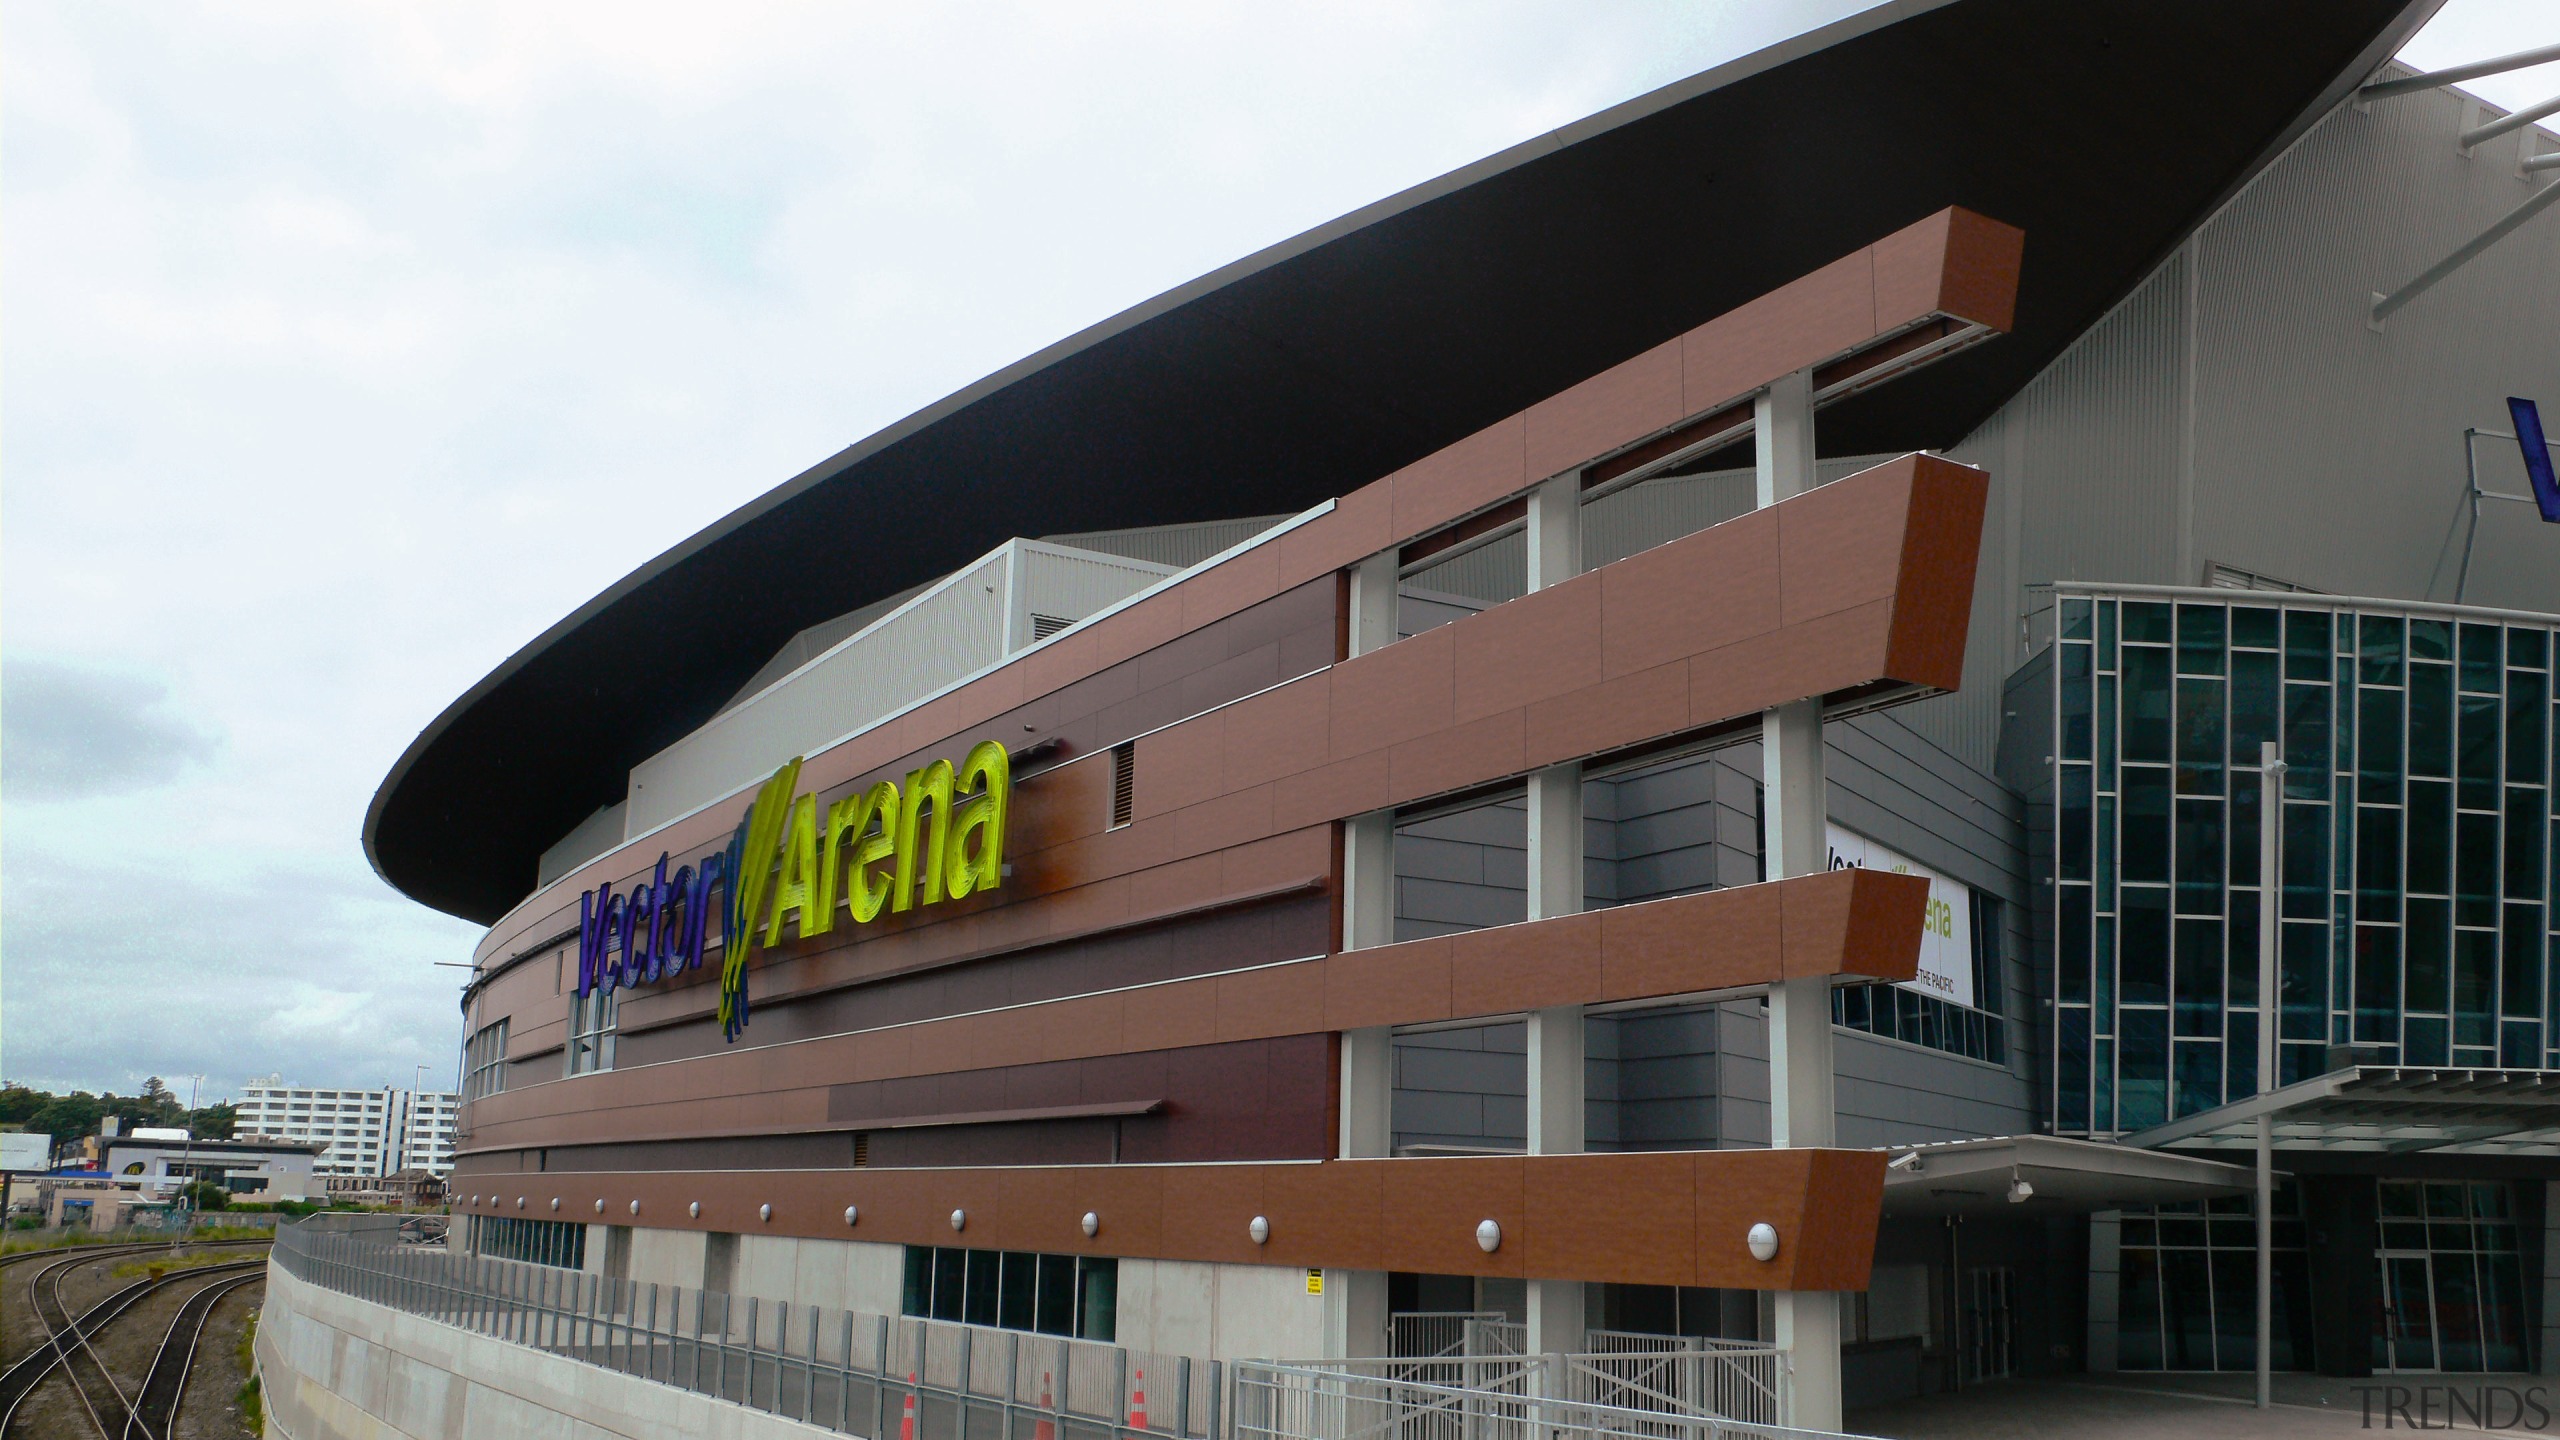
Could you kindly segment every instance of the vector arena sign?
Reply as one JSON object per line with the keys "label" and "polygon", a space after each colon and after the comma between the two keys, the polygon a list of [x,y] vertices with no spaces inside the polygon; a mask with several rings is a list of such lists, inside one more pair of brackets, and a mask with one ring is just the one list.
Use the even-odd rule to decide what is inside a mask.
{"label": "vector arena sign", "polygon": [[801,939],[833,932],[843,908],[854,925],[1000,886],[1010,784],[1009,755],[991,740],[975,746],[957,768],[941,759],[907,775],[904,786],[884,780],[835,802],[820,822],[815,794],[795,794],[802,758],[789,760],[762,786],[724,848],[669,873],[669,854],[660,854],[652,879],[618,895],[609,883],[581,895],[577,995],[664,980],[700,966],[716,891],[723,920],[718,1018],[731,1042],[749,1021],[745,977],[749,947],[781,944],[787,917]]}

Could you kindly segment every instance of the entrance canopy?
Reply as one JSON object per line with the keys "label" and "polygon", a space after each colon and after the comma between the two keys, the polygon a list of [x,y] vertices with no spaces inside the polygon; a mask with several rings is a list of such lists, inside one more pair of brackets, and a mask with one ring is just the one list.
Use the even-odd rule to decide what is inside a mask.
{"label": "entrance canopy", "polygon": [[2183,1202],[2248,1192],[2254,1185],[2253,1171],[2246,1166],[2098,1142],[2030,1135],[1891,1147],[1882,1209],[1886,1217],[1954,1215],[2043,1215],[2090,1212],[2127,1206]]}
{"label": "entrance canopy", "polygon": [[2255,1146],[2257,1119],[2272,1116],[2273,1144],[2278,1150],[2536,1156],[2560,1155],[2560,1072],[2504,1069],[2431,1069],[2362,1066],[2336,1071],[2130,1135],[2125,1145],[2154,1150],[2249,1150]]}

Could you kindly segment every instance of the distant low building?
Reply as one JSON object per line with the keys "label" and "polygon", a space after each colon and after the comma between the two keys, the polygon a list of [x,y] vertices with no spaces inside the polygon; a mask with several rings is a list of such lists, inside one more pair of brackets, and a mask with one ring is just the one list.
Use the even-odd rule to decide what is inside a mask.
{"label": "distant low building", "polygon": [[284,1140],[195,1140],[184,1131],[171,1131],[172,1138],[123,1137],[107,1141],[104,1169],[110,1179],[136,1184],[146,1196],[168,1195],[193,1179],[211,1182],[237,1199],[255,1201],[301,1200],[313,1197],[318,1145]]}
{"label": "distant low building", "polygon": [[411,1168],[389,1176],[322,1176],[325,1199],[329,1201],[409,1209],[430,1208],[443,1204],[444,1188],[442,1180],[422,1168]]}

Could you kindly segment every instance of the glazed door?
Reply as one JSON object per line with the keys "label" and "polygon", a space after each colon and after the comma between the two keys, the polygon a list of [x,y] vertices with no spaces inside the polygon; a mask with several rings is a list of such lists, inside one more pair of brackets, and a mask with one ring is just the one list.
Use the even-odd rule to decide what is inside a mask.
{"label": "glazed door", "polygon": [[2435,1371],[2439,1365],[2434,1319],[2434,1290],[2428,1254],[2384,1252],[2376,1257],[2380,1272],[2378,1294],[2380,1309],[2376,1330],[2375,1369],[2392,1372]]}

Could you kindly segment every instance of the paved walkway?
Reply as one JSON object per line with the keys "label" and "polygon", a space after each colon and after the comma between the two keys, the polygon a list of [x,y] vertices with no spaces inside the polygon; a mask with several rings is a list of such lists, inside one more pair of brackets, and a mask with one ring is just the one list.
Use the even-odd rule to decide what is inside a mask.
{"label": "paved walkway", "polygon": [[[2459,1386],[2467,1401],[2486,1387],[2505,1390],[2493,1418],[2515,1427],[2490,1434],[2560,1436],[2560,1379],[2540,1376],[2385,1376],[2359,1381],[2293,1374],[2276,1376],[2274,1410],[2255,1409],[2253,1377],[2245,1375],[2118,1375],[2003,1381],[1960,1392],[1854,1411],[1845,1418],[1848,1431],[1900,1440],[2270,1440],[2320,1440],[2331,1436],[2404,1434],[2423,1413],[2430,1431],[2447,1430],[2445,1386]],[[2467,1412],[2454,1418],[2460,1433],[2479,1433]],[[2526,1409],[2516,1425],[2518,1403],[2539,1399],[2541,1412]],[[2389,1413],[2394,1399],[2407,1407],[2405,1419]],[[2372,1387],[2370,1419],[2360,1387]],[[2434,1388],[2422,1409],[2421,1386]]]}

